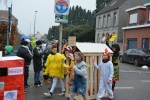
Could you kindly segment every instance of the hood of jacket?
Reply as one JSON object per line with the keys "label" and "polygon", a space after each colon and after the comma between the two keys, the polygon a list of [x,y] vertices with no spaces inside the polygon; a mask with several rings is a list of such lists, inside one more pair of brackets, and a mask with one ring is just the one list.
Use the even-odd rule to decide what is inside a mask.
{"label": "hood of jacket", "polygon": [[31,39],[31,44],[32,48],[34,48],[36,44],[35,39],[33,36]]}
{"label": "hood of jacket", "polygon": [[6,50],[8,54],[12,53],[14,50],[13,46],[9,45],[7,46],[5,46],[5,50]]}

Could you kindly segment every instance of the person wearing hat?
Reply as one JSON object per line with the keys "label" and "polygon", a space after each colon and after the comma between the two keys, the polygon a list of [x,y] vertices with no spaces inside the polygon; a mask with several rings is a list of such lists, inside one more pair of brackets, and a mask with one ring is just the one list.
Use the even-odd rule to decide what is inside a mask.
{"label": "person wearing hat", "polygon": [[30,39],[25,39],[25,42],[26,40],[29,44],[29,46],[28,46],[30,51],[32,52],[32,48],[33,50]]}
{"label": "person wearing hat", "polygon": [[40,72],[42,69],[42,57],[43,53],[42,46],[42,42],[40,41],[36,41],[36,45],[33,50],[33,59],[34,73],[35,71],[34,76],[34,85],[37,86],[41,86],[42,84],[40,81]]}
{"label": "person wearing hat", "polygon": [[105,51],[103,55],[103,58],[99,65],[97,65],[96,61],[95,63],[95,58],[92,59],[92,61],[94,65],[97,69],[101,69],[101,74],[100,78],[99,89],[97,97],[97,100],[101,100],[101,99],[103,96],[105,92],[105,89],[108,93],[108,100],[115,100],[113,99],[114,97],[112,90],[112,80],[114,73],[113,64],[110,60],[110,55],[107,49],[105,49]]}
{"label": "person wearing hat", "polygon": [[17,52],[17,56],[18,56],[24,59],[24,84],[25,92],[27,92],[27,87],[28,89],[29,85],[27,81],[29,76],[29,68],[31,61],[33,57],[33,56],[28,47],[29,43],[28,42],[23,40],[21,43],[21,47],[19,48]]}
{"label": "person wearing hat", "polygon": [[5,58],[7,56],[16,56],[16,52],[15,54],[13,46],[9,45],[5,46],[5,52],[4,50],[5,56],[4,54]]}

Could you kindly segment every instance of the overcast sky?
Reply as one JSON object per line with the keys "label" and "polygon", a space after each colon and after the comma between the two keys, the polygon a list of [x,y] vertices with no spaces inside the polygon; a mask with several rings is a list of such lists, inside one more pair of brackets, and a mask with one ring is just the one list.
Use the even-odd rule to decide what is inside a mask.
{"label": "overcast sky", "polygon": [[[13,15],[18,19],[18,27],[19,31],[23,34],[29,35],[30,33],[30,23],[31,25],[31,34],[34,34],[34,23],[35,11],[39,11],[36,14],[36,32],[38,31],[42,34],[46,33],[47,35],[49,27],[53,26],[54,25],[58,25],[58,23],[55,23],[54,5],[54,0],[9,0],[14,2],[11,3],[13,4],[12,11]],[[70,0],[70,6],[76,6],[76,5],[80,6],[85,9],[93,11],[96,7],[95,8],[96,0]],[[6,5],[4,5],[1,1],[0,6],[0,10],[7,10]],[[8,6],[10,5],[9,3]]]}

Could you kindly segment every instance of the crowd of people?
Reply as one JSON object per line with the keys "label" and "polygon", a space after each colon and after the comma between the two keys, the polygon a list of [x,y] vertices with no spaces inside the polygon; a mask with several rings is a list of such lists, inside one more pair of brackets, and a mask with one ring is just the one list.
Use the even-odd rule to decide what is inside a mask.
{"label": "crowd of people", "polygon": [[[87,100],[86,91],[86,81],[87,77],[86,72],[87,66],[84,60],[84,54],[78,51],[77,53],[76,47],[69,47],[66,40],[65,42],[64,40],[64,46],[63,44],[61,53],[58,53],[57,44],[57,42],[54,38],[49,44],[49,41],[45,41],[44,45],[41,40],[35,41],[34,37],[32,37],[30,42],[30,39],[22,39],[20,48],[19,48],[17,52],[15,53],[12,46],[10,45],[6,46],[5,49],[5,55],[6,57],[11,56],[18,56],[24,59],[24,88],[25,92],[28,92],[27,88],[31,86],[28,83],[29,71],[29,67],[31,63],[32,59],[33,61],[34,75],[34,85],[37,86],[42,86],[42,83],[40,79],[40,73],[43,69],[44,71],[43,76],[44,82],[51,83],[50,77],[51,79],[52,77],[52,84],[51,88],[48,93],[44,93],[44,95],[48,97],[52,97],[55,88],[58,82],[60,83],[60,88],[61,86],[62,93],[58,94],[61,96],[65,95],[65,87],[62,79],[64,79],[66,74],[65,70],[67,70],[67,74],[71,73],[70,77],[72,77],[68,85],[72,87],[71,90],[70,100],[74,100],[75,93],[76,94],[82,95],[83,99]],[[110,61],[110,55],[107,49],[104,51],[103,58],[99,65],[96,64],[94,57],[92,60],[93,64],[97,69],[101,69],[101,76],[99,88],[98,93],[97,100],[101,100],[104,94],[105,90],[107,90],[109,96],[108,100],[113,100],[114,96],[113,93],[116,81],[117,80],[119,80],[119,71],[118,60],[120,48],[118,44],[114,44],[110,47],[107,41],[106,40],[106,45],[114,52],[112,57],[112,61]],[[66,60],[68,60],[68,58],[70,62],[69,65],[70,65],[68,69],[68,67],[64,67],[65,65]],[[106,34],[106,38],[108,37]],[[104,40],[101,41],[104,42]]]}

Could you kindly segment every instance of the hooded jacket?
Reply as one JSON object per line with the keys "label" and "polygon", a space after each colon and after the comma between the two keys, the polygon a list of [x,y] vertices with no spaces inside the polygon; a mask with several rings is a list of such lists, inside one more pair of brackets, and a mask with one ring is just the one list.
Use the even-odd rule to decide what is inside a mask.
{"label": "hooded jacket", "polygon": [[17,57],[18,56],[24,59],[24,64],[25,66],[29,66],[33,57],[33,56],[28,49],[28,48],[29,47],[25,46],[22,45],[19,49],[17,53]]}
{"label": "hooded jacket", "polygon": [[35,37],[33,37],[31,38],[31,42],[32,50],[34,48],[36,44]]}
{"label": "hooded jacket", "polygon": [[4,56],[16,56],[16,52],[15,54],[13,46],[9,45],[5,47],[5,49],[7,52],[8,53]]}

